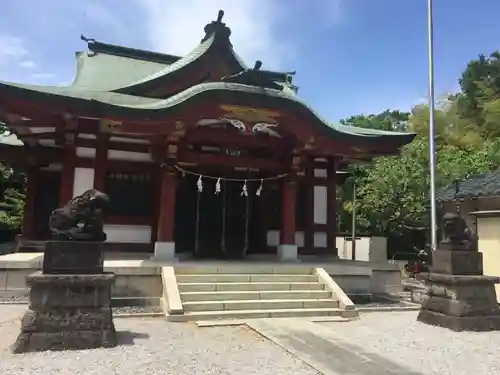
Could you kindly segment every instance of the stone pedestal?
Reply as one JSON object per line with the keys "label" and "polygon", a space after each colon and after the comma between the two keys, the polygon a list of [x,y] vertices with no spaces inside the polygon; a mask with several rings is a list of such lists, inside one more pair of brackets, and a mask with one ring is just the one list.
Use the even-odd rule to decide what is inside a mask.
{"label": "stone pedestal", "polygon": [[102,242],[72,241],[46,241],[45,246],[43,264],[43,274],[103,274],[104,254]]}
{"label": "stone pedestal", "polygon": [[116,331],[113,322],[111,303],[111,288],[115,274],[102,272],[103,263],[102,244],[93,242],[67,242],[49,241],[46,246],[43,270],[27,277],[27,284],[30,288],[30,298],[29,307],[21,322],[21,331],[13,347],[13,353],[52,350],[85,349],[112,347],[117,345]]}
{"label": "stone pedestal", "polygon": [[418,317],[419,321],[432,325],[445,327],[455,331],[481,331],[500,330],[500,309],[497,303],[494,285],[500,282],[500,278],[483,276],[482,267],[482,254],[473,250],[454,250],[448,247],[434,251],[432,258],[433,265],[430,273],[417,275],[417,278],[427,283],[427,293],[422,299],[422,307]]}

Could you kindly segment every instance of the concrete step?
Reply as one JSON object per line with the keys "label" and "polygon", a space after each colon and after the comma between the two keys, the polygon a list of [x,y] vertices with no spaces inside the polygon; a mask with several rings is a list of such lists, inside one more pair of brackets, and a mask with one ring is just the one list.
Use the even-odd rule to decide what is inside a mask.
{"label": "concrete step", "polygon": [[222,292],[239,291],[295,291],[304,290],[308,291],[317,290],[324,290],[323,285],[317,282],[236,282],[232,283],[228,282],[180,282],[177,276],[178,284],[179,293],[190,292],[214,292],[218,291]]}
{"label": "concrete step", "polygon": [[176,276],[178,283],[231,283],[254,282],[316,282],[318,279],[316,275],[288,274],[203,274],[183,275],[181,274]]}
{"label": "concrete step", "polygon": [[261,310],[257,309],[245,310],[208,311],[196,311],[186,312],[181,315],[167,315],[166,317],[167,321],[178,322],[205,320],[234,319],[251,319],[274,318],[297,317],[309,317],[332,316],[343,316],[346,312],[338,308],[302,308],[300,309],[279,309]]}
{"label": "concrete step", "polygon": [[226,265],[212,265],[190,266],[176,266],[175,271],[176,275],[189,275],[212,274],[297,274],[310,275],[314,274],[314,268],[305,266],[287,265],[271,265],[253,264],[244,265],[240,264],[236,265],[224,264]]}
{"label": "concrete step", "polygon": [[259,309],[260,310],[294,309],[325,308],[338,308],[340,304],[336,300],[329,298],[325,299],[305,299],[301,300],[295,299],[286,299],[280,300],[276,299],[268,300],[243,300],[221,301],[201,301],[183,302],[183,307],[185,312],[200,311],[218,311]]}
{"label": "concrete step", "polygon": [[331,292],[324,290],[295,290],[297,291],[288,290],[276,291],[273,290],[269,291],[234,291],[222,292],[218,291],[212,292],[184,292],[180,294],[182,302],[203,301],[220,301],[243,300],[259,300],[282,299],[326,299],[331,297]]}

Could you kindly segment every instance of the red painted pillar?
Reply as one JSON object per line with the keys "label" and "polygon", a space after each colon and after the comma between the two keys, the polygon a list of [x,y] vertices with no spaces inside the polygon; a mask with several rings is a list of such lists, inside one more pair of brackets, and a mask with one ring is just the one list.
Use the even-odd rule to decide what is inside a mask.
{"label": "red painted pillar", "polygon": [[61,182],[59,198],[59,204],[60,206],[64,205],[73,198],[73,192],[74,176],[76,157],[75,149],[74,145],[66,146],[66,147],[63,151],[63,155],[61,177]]}
{"label": "red painted pillar", "polygon": [[29,167],[27,174],[27,185],[25,202],[23,212],[22,232],[22,236],[24,239],[31,240],[35,239],[36,234],[35,231],[34,219],[35,203],[36,194],[37,176],[38,171],[36,167]]}
{"label": "red painted pillar", "polygon": [[312,253],[314,250],[314,167],[312,158],[308,158],[306,162],[305,173],[306,203],[305,214],[304,243],[305,248],[308,253]]}
{"label": "red painted pillar", "polygon": [[336,186],[337,184],[335,159],[328,160],[327,175],[327,250],[335,255],[339,254],[336,248],[337,222],[337,205]]}
{"label": "red painted pillar", "polygon": [[153,214],[152,222],[151,239],[151,243],[157,242],[160,216],[161,212],[161,201],[162,177],[165,172],[163,168],[159,166],[155,169],[151,176],[153,184],[153,205],[152,216]]}
{"label": "red painted pillar", "polygon": [[176,195],[176,177],[174,171],[162,169],[162,173],[160,177],[160,202],[158,223],[157,240],[159,242],[174,242],[175,205]]}
{"label": "red painted pillar", "polygon": [[296,217],[295,219],[296,196],[296,183],[293,178],[289,179],[283,179],[282,200],[282,221],[280,235],[280,245],[295,245]]}

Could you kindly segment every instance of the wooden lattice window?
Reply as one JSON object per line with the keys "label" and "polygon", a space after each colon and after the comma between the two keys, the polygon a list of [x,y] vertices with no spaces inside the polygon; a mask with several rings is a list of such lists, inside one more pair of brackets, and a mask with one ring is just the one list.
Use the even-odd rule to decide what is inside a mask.
{"label": "wooden lattice window", "polygon": [[145,217],[153,215],[153,200],[154,192],[151,173],[111,171],[106,174],[105,191],[109,195],[110,201],[107,210],[107,214],[111,216],[122,216]]}

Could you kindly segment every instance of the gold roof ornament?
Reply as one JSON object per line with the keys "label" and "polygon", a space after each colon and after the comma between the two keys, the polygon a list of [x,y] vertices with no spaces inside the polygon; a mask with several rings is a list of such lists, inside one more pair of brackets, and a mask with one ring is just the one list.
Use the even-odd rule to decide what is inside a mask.
{"label": "gold roof ornament", "polygon": [[366,148],[354,146],[354,147],[351,148],[352,150],[353,151],[360,154],[368,154],[368,150]]}
{"label": "gold roof ornament", "polygon": [[238,119],[245,122],[254,123],[265,123],[276,124],[277,122],[276,117],[280,117],[280,113],[272,110],[233,105],[220,105],[220,108],[226,112],[222,116],[222,117]]}
{"label": "gold roof ornament", "polygon": [[304,146],[305,151],[306,150],[309,150],[315,148],[315,137],[311,135],[307,140]]}
{"label": "gold roof ornament", "polygon": [[168,139],[169,142],[177,142],[180,138],[184,136],[186,132],[186,128],[185,124],[182,121],[176,120],[174,130],[169,134]]}
{"label": "gold roof ornament", "polygon": [[116,131],[121,127],[122,123],[121,121],[117,121],[105,119],[100,119],[99,122],[99,128],[100,132],[105,133],[112,133]]}

